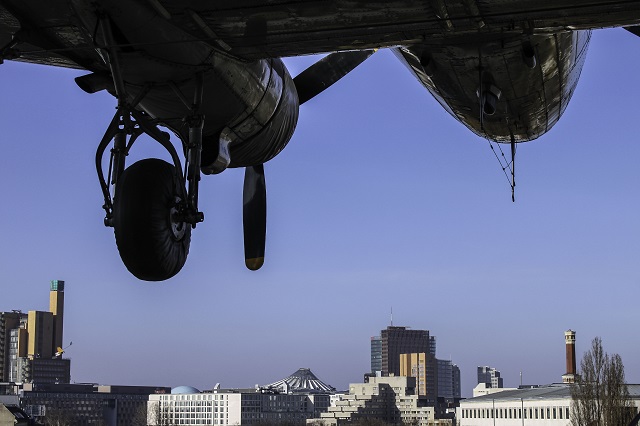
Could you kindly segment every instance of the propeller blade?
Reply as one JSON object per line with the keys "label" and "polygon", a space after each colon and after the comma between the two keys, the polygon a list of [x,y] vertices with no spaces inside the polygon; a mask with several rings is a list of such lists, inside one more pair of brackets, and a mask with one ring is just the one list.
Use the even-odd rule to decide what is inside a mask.
{"label": "propeller blade", "polygon": [[624,27],[624,29],[634,34],[635,35],[640,37],[640,26],[630,26],[628,27]]}
{"label": "propeller blade", "polygon": [[294,82],[298,93],[300,105],[311,99],[332,85],[350,72],[372,55],[376,50],[364,50],[362,51],[354,51],[336,52],[328,55],[311,66],[294,78]]}
{"label": "propeller blade", "polygon": [[245,167],[245,172],[243,194],[243,220],[245,263],[247,268],[251,270],[257,270],[263,265],[264,261],[266,233],[266,186],[263,165]]}

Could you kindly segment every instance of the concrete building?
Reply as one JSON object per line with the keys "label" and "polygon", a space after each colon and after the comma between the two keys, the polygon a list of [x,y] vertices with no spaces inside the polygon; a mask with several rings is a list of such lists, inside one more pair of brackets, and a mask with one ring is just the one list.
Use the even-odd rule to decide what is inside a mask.
{"label": "concrete building", "polygon": [[327,426],[339,426],[348,424],[359,419],[374,418],[390,423],[408,423],[420,426],[453,425],[452,419],[442,420],[435,419],[435,408],[427,405],[425,400],[416,394],[416,378],[403,376],[386,377],[370,377],[368,383],[359,383],[349,384],[349,395],[339,395],[339,399],[319,418],[307,420],[307,424],[311,424]]}
{"label": "concrete building", "polygon": [[380,336],[371,337],[371,374],[375,376],[377,373],[382,371],[382,340]]}
{"label": "concrete building", "polygon": [[19,311],[14,311],[12,312],[0,312],[0,382],[5,382],[9,381],[12,341],[15,340],[15,344],[17,348],[17,334],[12,338],[12,332],[20,327],[21,321],[26,323],[27,315]]}
{"label": "concrete building", "polygon": [[437,396],[446,400],[461,399],[461,387],[460,370],[458,366],[449,360],[442,360],[438,359],[437,364],[438,374],[437,372],[438,382]]}
{"label": "concrete building", "polygon": [[435,356],[436,352],[436,344],[435,337],[430,336],[428,330],[411,330],[406,327],[390,326],[381,331],[382,363],[382,376],[393,375],[397,376],[400,375],[400,354],[417,353],[428,353]]}
{"label": "concrete building", "polygon": [[487,366],[478,366],[477,371],[478,383],[485,383],[488,388],[503,388],[503,380],[500,376],[500,372],[494,368]]}
{"label": "concrete building", "polygon": [[300,369],[286,378],[268,385],[247,389],[222,389],[217,386],[209,391],[201,392],[194,388],[184,386],[173,389],[170,394],[154,395],[149,396],[148,413],[149,425],[153,426],[169,424],[184,425],[248,425],[264,422],[281,423],[288,422],[302,424],[308,419],[317,417],[329,408],[331,395],[335,389],[319,380],[309,369]]}
{"label": "concrete building", "polygon": [[[563,383],[522,389],[504,390],[500,392],[470,399],[462,400],[456,411],[456,417],[459,426],[509,426],[513,425],[550,426],[569,426],[571,422],[572,399],[571,397],[570,384]],[[635,406],[640,406],[640,385],[628,385],[629,392]]]}
{"label": "concrete building", "polygon": [[515,390],[518,388],[493,388],[488,385],[485,383],[479,383],[473,390],[473,394],[472,392],[473,397],[475,397],[492,394],[500,392],[507,390]]}
{"label": "concrete building", "polygon": [[34,424],[24,411],[19,408],[20,407],[10,405],[6,406],[0,403],[0,426],[28,426]]}
{"label": "concrete building", "polygon": [[43,358],[21,357],[17,359],[16,376],[14,376],[15,382],[24,383],[47,383],[52,384],[65,383],[69,383],[70,375],[70,359],[54,358]]}
{"label": "concrete building", "polygon": [[[456,411],[456,416],[459,426],[508,426],[516,424],[521,425],[544,426],[567,426],[571,424],[572,401],[571,387],[576,376],[575,369],[575,332],[569,329],[565,334],[567,372],[562,377],[564,383],[541,386],[522,386],[517,389],[504,389],[499,379],[499,372],[489,367],[478,367],[478,386],[474,391],[474,398],[462,400]],[[640,385],[627,385],[629,393],[635,407],[640,407]],[[480,386],[484,388],[485,392],[481,392]]]}
{"label": "concrete building", "polygon": [[0,395],[0,403],[11,404],[21,407],[27,414],[41,424],[57,421],[76,426],[92,425],[115,426],[130,426],[136,424],[146,424],[147,403],[150,394],[171,392],[169,387],[129,386],[116,386],[89,384],[26,384],[13,384],[13,395]]}
{"label": "concrete building", "polygon": [[64,304],[64,281],[58,280],[52,280],[50,288],[50,311],[30,311],[26,314],[19,311],[5,312],[0,313],[0,381],[8,382],[70,383],[70,360],[62,357],[63,322]]}
{"label": "concrete building", "polygon": [[435,406],[438,395],[438,377],[437,373],[438,367],[438,362],[433,354],[429,353],[410,353],[406,354],[400,354],[400,376],[412,377],[416,379],[416,391],[417,395],[425,398],[426,402],[432,406]]}

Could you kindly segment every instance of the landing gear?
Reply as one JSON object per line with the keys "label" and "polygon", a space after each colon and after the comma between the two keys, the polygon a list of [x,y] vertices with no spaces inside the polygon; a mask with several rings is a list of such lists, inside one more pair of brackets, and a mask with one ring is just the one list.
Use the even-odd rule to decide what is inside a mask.
{"label": "landing gear", "polygon": [[185,222],[181,211],[182,207],[181,195],[176,189],[180,184],[175,167],[165,161],[157,159],[147,159],[136,162],[124,171],[118,180],[113,205],[113,224],[116,243],[122,259],[128,270],[139,279],[150,281],[161,281],[172,277],[180,271],[186,260],[189,249],[191,233],[191,224]]}
{"label": "landing gear", "polygon": [[[158,122],[144,112],[135,108],[151,89],[151,84],[142,88],[131,102],[126,101],[132,98],[127,94],[118,62],[118,52],[114,46],[109,19],[104,16],[100,22],[107,45],[106,51],[118,103],[117,111],[98,147],[96,155],[96,167],[105,202],[103,207],[106,213],[105,225],[114,227],[116,243],[124,264],[133,275],[142,280],[153,281],[167,280],[177,274],[185,263],[189,249],[192,228],[204,220],[204,215],[198,209],[198,190],[202,144],[203,117],[200,113],[203,88],[202,73],[194,74],[195,91],[193,104],[186,105],[190,112],[184,119],[189,131],[179,133],[186,159],[184,171],[180,159],[168,135],[157,127]],[[125,159],[135,141],[143,133],[149,136],[164,147],[170,154],[173,164],[157,159],[145,159],[125,168]],[[107,175],[103,172],[103,159],[106,149],[113,142]]]}

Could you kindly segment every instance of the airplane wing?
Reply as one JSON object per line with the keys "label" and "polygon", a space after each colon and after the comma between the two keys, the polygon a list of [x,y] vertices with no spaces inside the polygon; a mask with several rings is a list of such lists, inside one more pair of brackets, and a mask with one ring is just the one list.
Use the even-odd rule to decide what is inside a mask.
{"label": "airplane wing", "polygon": [[18,61],[72,68],[97,70],[106,70],[107,68],[95,48],[90,34],[77,25],[74,13],[67,1],[61,0],[18,1],[0,1],[0,64],[3,59],[15,59],[15,52],[21,52]]}
{"label": "airplane wing", "polygon": [[[355,2],[350,0],[309,0],[287,1],[239,0],[231,2],[195,0],[125,0],[130,3],[135,2],[181,29],[188,37],[166,42],[184,43],[193,40],[203,41],[228,54],[246,60],[291,56],[345,50],[357,50],[424,43],[455,43],[456,38],[475,38],[491,32],[546,33],[568,30],[640,25],[640,2],[633,0],[600,0],[596,2],[582,2],[574,0],[403,0]],[[20,50],[22,61],[102,71],[106,67],[95,49],[94,36],[80,24],[77,16],[90,8],[91,2],[83,0],[0,0],[0,50],[2,57],[12,59],[11,48]],[[94,2],[112,10],[123,0],[98,0]],[[20,29],[18,41],[12,46],[11,37]]]}
{"label": "airplane wing", "polygon": [[282,57],[345,50],[358,50],[424,43],[438,43],[458,37],[477,37],[483,33],[498,31],[524,33],[549,32],[633,25],[640,23],[640,2],[633,0],[603,0],[585,3],[574,0],[396,0],[385,1],[319,0],[284,1],[240,0],[232,2],[220,2],[197,0],[146,0],[147,4],[155,8],[158,13],[195,37],[208,40],[213,44],[240,58],[251,59]]}

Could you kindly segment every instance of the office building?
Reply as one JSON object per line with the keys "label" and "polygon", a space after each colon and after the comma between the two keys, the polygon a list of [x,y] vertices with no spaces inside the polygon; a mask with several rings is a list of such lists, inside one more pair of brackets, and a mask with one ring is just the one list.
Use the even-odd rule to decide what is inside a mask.
{"label": "office building", "polygon": [[416,379],[416,394],[426,400],[429,405],[435,406],[438,395],[438,362],[433,354],[427,353],[409,353],[407,354],[400,354],[400,376],[412,377]]}
{"label": "office building", "polygon": [[45,358],[19,357],[17,360],[17,367],[14,382],[25,383],[47,383],[52,384],[69,383],[70,373],[70,359],[54,358]]}
{"label": "office building", "polygon": [[[372,372],[365,375],[365,382],[373,376],[404,376],[415,377],[417,381],[417,394],[430,404],[439,409],[452,404],[461,397],[460,369],[450,361],[436,359],[436,338],[427,330],[411,330],[406,327],[390,326],[381,331],[380,337],[371,337],[371,358]],[[375,370],[379,352],[381,357],[380,370]]]}
{"label": "office building", "polygon": [[395,375],[400,375],[400,354],[417,353],[428,353],[435,356],[436,352],[436,346],[435,337],[431,337],[428,330],[412,330],[405,327],[394,326],[390,326],[381,331],[382,365],[382,376]]}
{"label": "office building", "polygon": [[442,398],[450,401],[461,398],[460,370],[458,366],[449,360],[441,360],[437,359],[437,366],[438,371],[437,378],[437,394],[438,398]]}
{"label": "office building", "polygon": [[63,359],[62,353],[64,320],[64,281],[58,280],[52,280],[50,286],[50,311],[38,311],[32,310],[25,314],[19,311],[5,312],[0,313],[0,381],[46,383],[70,383],[70,359]]}
{"label": "office building", "polygon": [[19,329],[22,322],[26,323],[27,315],[19,311],[15,311],[11,312],[0,312],[0,382],[5,382],[9,381],[10,370],[12,355],[15,359],[17,355],[17,332],[13,331]]}
{"label": "office building", "polygon": [[27,383],[14,385],[13,395],[0,395],[0,403],[19,405],[26,413],[40,424],[67,424],[77,426],[93,425],[114,426],[130,426],[136,424],[146,424],[147,404],[150,394],[163,393],[169,393],[171,388],[165,387],[133,386],[117,386],[89,384],[36,384]]}
{"label": "office building", "polygon": [[371,374],[375,375],[382,371],[382,341],[380,336],[371,337]]}
{"label": "office building", "polygon": [[503,380],[500,376],[500,372],[494,368],[487,366],[478,366],[477,369],[478,384],[485,383],[487,388],[503,388]]}
{"label": "office building", "polygon": [[201,392],[192,387],[184,386],[172,389],[171,394],[150,395],[148,408],[149,425],[156,426],[168,424],[185,425],[247,425],[267,422],[274,423],[303,423],[308,419],[318,417],[327,410],[330,404],[330,398],[334,388],[323,383],[308,369],[301,369],[286,378],[268,385],[247,389],[221,389],[218,385],[210,391]]}

